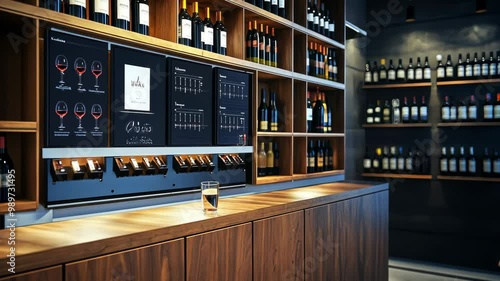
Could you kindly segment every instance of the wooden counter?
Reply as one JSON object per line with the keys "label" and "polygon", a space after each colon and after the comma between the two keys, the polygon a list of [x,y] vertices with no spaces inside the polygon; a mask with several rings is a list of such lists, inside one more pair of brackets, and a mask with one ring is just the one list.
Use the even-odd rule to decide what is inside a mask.
{"label": "wooden counter", "polygon": [[[144,210],[84,218],[15,228],[16,266],[16,273],[61,265],[85,259],[92,258],[172,240],[257,221],[276,216],[301,211],[299,218],[304,218],[304,210],[341,201],[378,193],[385,193],[384,198],[381,202],[384,211],[388,208],[386,184],[375,185],[340,182],[265,193],[224,198],[220,198],[218,216],[208,218],[201,210],[201,202],[191,202]],[[9,229],[0,230],[0,276],[8,276],[9,247],[7,243],[10,233]],[[382,218],[382,227],[387,228],[387,218]]]}

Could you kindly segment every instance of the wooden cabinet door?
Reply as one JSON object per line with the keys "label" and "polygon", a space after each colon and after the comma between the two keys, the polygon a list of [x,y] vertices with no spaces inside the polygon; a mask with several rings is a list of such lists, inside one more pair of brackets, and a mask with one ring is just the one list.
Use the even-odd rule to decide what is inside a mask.
{"label": "wooden cabinet door", "polygon": [[304,266],[304,210],[261,220],[254,222],[253,230],[254,236],[254,281],[272,281],[281,280],[285,281],[294,280],[303,280]]}
{"label": "wooden cabinet door", "polygon": [[186,238],[186,281],[204,281],[223,280],[252,281],[252,223],[244,224],[191,236]]}
{"label": "wooden cabinet door", "polygon": [[170,280],[175,281],[184,280],[184,238],[171,241],[117,253],[67,264],[65,272],[66,280],[77,281],[160,281],[166,281]]}
{"label": "wooden cabinet door", "polygon": [[7,277],[0,278],[0,281],[62,281],[62,266],[58,266],[54,267],[48,268],[29,272]]}
{"label": "wooden cabinet door", "polygon": [[305,280],[312,281],[354,281],[388,281],[388,192],[385,191],[310,209],[305,210]]}

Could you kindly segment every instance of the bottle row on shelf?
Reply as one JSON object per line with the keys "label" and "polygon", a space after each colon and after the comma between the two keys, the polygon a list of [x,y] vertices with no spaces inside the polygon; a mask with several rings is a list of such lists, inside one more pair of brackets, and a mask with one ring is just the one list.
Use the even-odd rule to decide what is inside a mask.
{"label": "bottle row on shelf", "polygon": [[278,143],[272,141],[267,143],[267,151],[266,148],[266,143],[262,140],[259,145],[258,156],[258,177],[271,176],[280,174],[279,163],[279,154]]}
{"label": "bottle row on shelf", "polygon": [[378,146],[375,150],[375,155],[367,146],[365,156],[363,162],[364,171],[368,173],[389,173],[412,174],[430,174],[430,160],[427,152],[416,148],[417,147],[408,148],[406,154],[402,146],[385,146],[382,148]]}
{"label": "bottle row on shelf", "polygon": [[313,140],[309,140],[308,144],[307,159],[307,173],[315,173],[329,171],[334,170],[334,161],[333,159],[334,155],[333,150],[328,140],[316,140],[316,145]]}
{"label": "bottle row on shelf", "polygon": [[260,34],[257,28],[257,21],[254,21],[254,27],[252,30],[252,22],[248,22],[248,29],[246,41],[246,59],[253,62],[275,67],[277,67],[278,63],[278,43],[275,34],[275,29],[271,27],[271,33],[269,33],[269,26],[265,25],[265,32],[264,29],[264,25],[260,23]]}
{"label": "bottle row on shelf", "polygon": [[386,100],[382,107],[380,100],[376,100],[375,106],[370,102],[368,105],[366,112],[366,124],[390,124],[413,123],[424,123],[428,122],[428,106],[425,100],[425,96],[422,96],[420,104],[417,103],[417,97],[414,95],[412,104],[408,104],[407,96],[403,98],[403,102],[401,105],[399,99]]}
{"label": "bottle row on shelf", "polygon": [[267,105],[266,100],[266,91],[263,87],[261,90],[261,101],[258,110],[258,131],[263,132],[268,132],[266,131],[275,132],[279,132],[278,114],[279,114],[276,104],[276,92],[271,92],[270,94],[269,105]]}
{"label": "bottle row on shelf", "polygon": [[422,66],[420,58],[418,56],[416,65],[414,67],[412,58],[409,59],[409,63],[406,69],[404,68],[401,57],[399,58],[397,67],[393,65],[393,60],[390,58],[388,68],[386,68],[385,63],[386,63],[385,59],[380,59],[380,66],[378,66],[376,60],[372,67],[368,60],[365,66],[364,84],[367,85],[393,83],[402,83],[431,82],[431,69],[428,61],[428,57],[425,57],[424,65]]}
{"label": "bottle row on shelf", "polygon": [[283,0],[246,0],[246,2],[265,10],[281,17],[286,18],[286,6],[288,5],[285,3],[289,1]]}
{"label": "bottle row on shelf", "polygon": [[498,149],[492,154],[486,146],[482,158],[476,157],[474,151],[474,147],[469,147],[469,152],[466,156],[464,145],[459,148],[459,156],[456,153],[455,147],[449,147],[449,151],[446,147],[442,147],[442,151],[440,159],[440,174],[445,175],[476,176],[480,175],[486,177],[500,177],[500,155]]}
{"label": "bottle row on shelf", "polygon": [[482,56],[479,60],[478,53],[474,53],[474,58],[471,60],[469,52],[468,54],[467,52],[465,62],[462,58],[462,54],[459,54],[457,64],[453,65],[450,54],[447,57],[447,61],[443,64],[441,54],[437,55],[438,65],[436,69],[437,71],[437,81],[463,80],[472,79],[478,79],[495,78],[500,77],[500,73],[498,71],[500,68],[500,51],[497,51],[497,59],[494,58],[492,50],[488,59],[486,56],[486,52],[482,52]]}
{"label": "bottle row on shelf", "polygon": [[323,2],[318,6],[318,0],[314,0],[313,4],[311,0],[308,0],[307,13],[307,28],[320,34],[330,38],[334,40],[335,34],[335,20],[331,17],[330,10],[325,7],[325,3]]}
{"label": "bottle row on shelf", "polygon": [[332,110],[331,105],[329,105],[326,99],[326,96],[324,92],[319,92],[318,88],[316,93],[313,93],[313,97],[312,102],[310,96],[311,94],[308,90],[307,94],[306,117],[306,127],[307,132],[314,133],[332,133]]}
{"label": "bottle row on shelf", "polygon": [[490,93],[486,93],[485,100],[481,107],[476,101],[475,96],[471,95],[468,100],[468,102],[466,102],[465,98],[461,98],[458,103],[454,103],[449,96],[445,96],[441,109],[441,118],[443,122],[467,122],[486,121],[484,122],[493,121],[500,121],[500,93],[497,94],[496,103],[494,102]]}
{"label": "bottle row on shelf", "polygon": [[311,76],[325,79],[333,81],[338,81],[338,69],[336,59],[336,53],[333,48],[329,48],[325,46],[319,45],[315,42],[309,42],[308,54],[306,58],[306,73]]}

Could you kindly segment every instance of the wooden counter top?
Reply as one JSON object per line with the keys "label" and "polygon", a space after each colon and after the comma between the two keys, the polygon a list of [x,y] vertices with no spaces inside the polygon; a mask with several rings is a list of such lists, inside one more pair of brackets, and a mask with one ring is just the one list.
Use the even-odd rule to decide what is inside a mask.
{"label": "wooden counter top", "polygon": [[374,185],[357,183],[339,182],[263,193],[224,198],[220,198],[218,215],[214,217],[208,217],[201,211],[201,202],[190,202],[143,210],[106,215],[15,228],[15,245],[9,246],[7,243],[10,233],[9,229],[0,230],[0,276],[8,275],[8,255],[10,247],[16,247],[16,273],[50,266],[107,254],[182,237],[286,213],[386,190],[387,184]]}

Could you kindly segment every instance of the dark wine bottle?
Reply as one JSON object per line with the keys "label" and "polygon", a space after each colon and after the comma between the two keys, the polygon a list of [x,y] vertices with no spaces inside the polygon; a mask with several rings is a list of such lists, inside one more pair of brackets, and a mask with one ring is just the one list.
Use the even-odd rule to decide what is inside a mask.
{"label": "dark wine bottle", "polygon": [[265,148],[265,144],[264,142],[260,142],[260,148],[258,154],[258,175],[259,177],[266,176],[267,174],[267,154]]}
{"label": "dark wine bottle", "polygon": [[258,127],[258,131],[268,131],[268,122],[269,118],[268,113],[268,108],[266,102],[266,91],[263,87],[261,90],[261,101],[259,107],[259,115],[258,122],[259,120]]}
{"label": "dark wine bottle", "polygon": [[392,118],[392,108],[390,102],[387,100],[386,100],[384,105],[383,112],[383,123],[388,124],[392,123],[391,116]]}
{"label": "dark wine bottle", "polygon": [[492,77],[492,78],[497,76],[498,75],[497,71],[498,71],[497,67],[497,63],[499,62],[496,62],[493,56],[493,52],[491,50],[489,60],[489,76]]}
{"label": "dark wine bottle", "polygon": [[318,14],[319,18],[319,25],[317,31],[320,34],[324,34],[324,23],[325,17],[324,8],[324,4],[323,1],[320,5],[320,9]]}
{"label": "dark wine bottle", "polygon": [[180,12],[178,16],[178,43],[184,45],[191,46],[192,32],[192,25],[191,18],[187,11],[187,7],[186,0],[182,0],[182,6]]}
{"label": "dark wine bottle", "polygon": [[271,12],[271,0],[264,0],[263,3],[263,9],[269,12]]}
{"label": "dark wine bottle", "polygon": [[447,58],[445,70],[446,70],[445,72],[446,80],[451,80],[455,79],[455,76],[453,64],[451,60],[451,55],[448,55]]}
{"label": "dark wine bottle", "polygon": [[468,120],[473,122],[477,121],[477,104],[476,104],[474,95],[471,95],[470,98],[468,106]]}
{"label": "dark wine bottle", "polygon": [[338,70],[336,58],[336,54],[335,50],[332,49],[333,61],[332,66],[333,64],[333,77],[332,75],[333,81],[337,82],[338,80]]}
{"label": "dark wine bottle", "polygon": [[269,26],[266,25],[265,32],[265,40],[266,38],[265,45],[265,64],[269,66],[271,66],[271,36],[269,32]]}
{"label": "dark wine bottle", "polygon": [[457,66],[456,64],[456,75],[458,79],[464,79],[465,77],[465,66],[462,59],[462,54],[459,54]]}
{"label": "dark wine bottle", "polygon": [[309,43],[309,48],[308,59],[307,59],[309,67],[308,71],[308,75],[313,76],[315,76],[316,70],[315,71],[316,65],[316,53],[314,47],[314,43],[312,42]]}
{"label": "dark wine bottle", "polygon": [[[109,24],[109,1],[107,0],[90,0],[90,19],[97,22],[105,24]],[[53,2],[61,2],[59,1],[50,1]]]}
{"label": "dark wine bottle", "polygon": [[475,78],[479,78],[481,75],[481,63],[479,62],[477,53],[478,52],[474,53],[473,66],[473,77]]}
{"label": "dark wine bottle", "polygon": [[486,100],[484,105],[483,106],[483,121],[489,122],[494,120],[494,110],[491,93],[487,93],[486,96]]}
{"label": "dark wine bottle", "polygon": [[129,30],[130,18],[130,0],[112,0],[112,25],[114,26],[122,29]]}
{"label": "dark wine bottle", "polygon": [[387,72],[388,78],[388,82],[390,83],[394,83],[396,80],[396,70],[393,64],[393,60],[391,58],[389,61],[389,68]]}
{"label": "dark wine bottle", "polygon": [[306,132],[312,132],[313,112],[313,110],[310,98],[310,93],[311,92],[307,91],[306,110]]}
{"label": "dark wine bottle", "polygon": [[86,19],[86,0],[69,0],[69,6],[68,13],[71,15],[81,18]]}
{"label": "dark wine bottle", "polygon": [[368,60],[365,65],[365,69],[364,82],[365,85],[369,85],[372,84],[372,75],[370,63]]}
{"label": "dark wine bottle", "polygon": [[318,32],[319,28],[319,23],[320,13],[318,5],[318,0],[314,0],[314,15],[313,20],[314,18],[313,25],[313,31],[314,31]]}
{"label": "dark wine bottle", "polygon": [[442,104],[441,111],[441,120],[444,122],[449,122],[450,120],[450,110],[449,97],[447,96],[445,96],[443,106]]}
{"label": "dark wine bottle", "polygon": [[227,31],[222,21],[222,12],[217,10],[216,15],[216,22],[214,26],[214,47],[215,52],[222,55],[226,55],[227,53]]}
{"label": "dark wine bottle", "polygon": [[[210,19],[210,8],[206,6],[206,17],[204,21],[203,22],[204,26],[203,41],[203,49],[208,51],[213,52],[214,40],[214,31],[212,22]],[[251,36],[251,22],[249,22],[249,33]]]}
{"label": "dark wine bottle", "polygon": [[413,61],[411,57],[409,60],[409,63],[406,70],[406,75],[407,81],[411,83],[411,82],[415,82],[415,70],[413,65]]}
{"label": "dark wine bottle", "polygon": [[410,108],[408,104],[407,97],[404,97],[403,101],[403,105],[401,110],[402,114],[402,122],[405,123],[409,123],[410,121]]}
{"label": "dark wine bottle", "polygon": [[270,49],[271,55],[271,66],[276,67],[278,66],[278,44],[277,39],[275,35],[275,30],[273,27],[271,30],[271,39],[270,37],[271,43]]}
{"label": "dark wine bottle", "polygon": [[148,0],[133,0],[132,5],[132,31],[145,35],[149,35],[149,5]]}
{"label": "dark wine bottle", "polygon": [[311,0],[308,0],[307,13],[307,28],[311,30],[315,29],[314,28],[314,14],[315,12],[314,7]]}
{"label": "dark wine bottle", "polygon": [[276,15],[278,15],[278,0],[271,0],[271,12]]}
{"label": "dark wine bottle", "polygon": [[193,2],[193,13],[191,19],[192,23],[191,24],[192,27],[191,32],[192,30],[191,37],[191,46],[197,48],[202,49],[203,47],[202,35],[204,32],[204,25],[202,20],[199,15],[198,2]]}
{"label": "dark wine bottle", "polygon": [[[252,34],[253,32],[252,27],[252,23],[250,20],[248,23],[248,29],[246,39],[246,59],[250,61],[252,60]],[[206,30],[206,27],[205,28]],[[213,30],[212,31],[213,33]]]}
{"label": "dark wine bottle", "polygon": [[406,73],[402,63],[402,60],[401,57],[398,61],[398,66],[396,72],[396,80],[399,82],[405,82],[406,80]]}
{"label": "dark wine bottle", "polygon": [[473,75],[473,66],[470,60],[470,54],[468,53],[466,54],[465,69],[465,78],[468,79],[472,79]]}
{"label": "dark wine bottle", "polygon": [[386,62],[385,59],[381,59],[380,61],[380,65],[378,70],[378,74],[380,83],[387,83],[387,71],[385,65]]}
{"label": "dark wine bottle", "polygon": [[422,96],[421,103],[419,109],[419,120],[420,122],[427,123],[428,121],[428,107],[425,100],[425,96]]}
{"label": "dark wine bottle", "polygon": [[275,141],[273,143],[274,164],[274,172],[272,172],[276,175],[278,175],[280,174],[279,161],[280,157],[279,156],[279,152],[278,143],[279,142]]}
{"label": "dark wine bottle", "polygon": [[314,143],[313,140],[309,140],[308,150],[307,155],[307,173],[314,173],[316,169],[316,155],[314,147]]}
{"label": "dark wine bottle", "polygon": [[321,98],[321,95],[318,90],[317,94],[316,95],[317,99],[313,109],[313,122],[314,132],[319,133],[323,133],[325,124],[324,123],[324,118],[325,110],[324,112],[323,102]]}
{"label": "dark wine bottle", "polygon": [[323,35],[327,37],[330,37],[329,31],[330,17],[330,11],[327,9],[326,8],[324,16],[325,18],[324,22]]}
{"label": "dark wine bottle", "polygon": [[413,102],[410,109],[411,122],[414,123],[418,122],[419,120],[419,108],[417,104],[417,100],[415,95],[413,98]]}
{"label": "dark wine bottle", "polygon": [[484,52],[482,52],[481,63],[481,76],[484,78],[488,78],[489,76],[489,63],[486,58],[486,53]]}
{"label": "dark wine bottle", "polygon": [[264,32],[264,25],[262,24],[260,24],[259,43],[259,63],[261,64],[265,64],[266,60],[265,53],[267,40],[266,35]]}
{"label": "dark wine bottle", "polygon": [[268,109],[269,114],[268,123],[269,128],[268,126],[269,131],[273,132],[277,132],[278,130],[278,110],[276,104],[276,93],[271,91],[270,96],[270,103]]}
{"label": "dark wine bottle", "polygon": [[431,69],[429,65],[428,58],[429,57],[425,57],[425,60],[423,70],[423,79],[424,81],[429,82],[431,81]]}
{"label": "dark wine bottle", "polygon": [[439,53],[436,57],[438,64],[436,68],[437,76],[437,80],[439,81],[446,80],[446,72],[445,67],[442,62],[442,55],[440,54]]}
{"label": "dark wine bottle", "polygon": [[261,0],[255,0],[256,3],[255,4],[256,6],[262,9],[264,5],[263,2],[265,1]]}
{"label": "dark wine bottle", "polygon": [[252,31],[251,42],[250,60],[253,62],[258,63],[259,63],[259,55],[260,37],[259,33],[257,29],[257,21],[254,21],[254,27]]}
{"label": "dark wine bottle", "polygon": [[286,18],[286,0],[278,0],[278,15],[284,18]]}
{"label": "dark wine bottle", "polygon": [[417,63],[415,67],[415,82],[419,82],[423,81],[423,69],[421,65],[421,62],[420,57],[417,57]]}
{"label": "dark wine bottle", "polygon": [[9,186],[10,188],[9,179],[9,174],[15,173],[14,170],[14,166],[12,160],[7,152],[6,147],[5,136],[0,135],[0,203],[8,202],[9,198]]}
{"label": "dark wine bottle", "polygon": [[316,145],[316,164],[316,172],[323,172],[324,170],[324,151],[322,147],[321,142],[320,140],[317,140]]}

